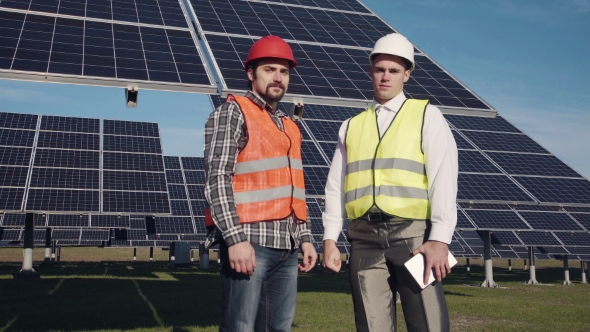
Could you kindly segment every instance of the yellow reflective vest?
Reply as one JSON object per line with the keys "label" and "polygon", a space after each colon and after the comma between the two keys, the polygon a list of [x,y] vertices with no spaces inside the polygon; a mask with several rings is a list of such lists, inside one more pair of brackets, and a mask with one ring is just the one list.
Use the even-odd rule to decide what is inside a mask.
{"label": "yellow reflective vest", "polygon": [[422,148],[422,132],[426,108],[429,103],[428,100],[407,99],[382,137],[380,138],[376,113],[373,106],[352,118],[349,122],[345,138],[347,157],[345,181],[345,209],[350,220],[362,217],[374,206],[389,215],[418,220],[430,219],[431,210],[428,195],[428,181],[425,168],[425,158]]}

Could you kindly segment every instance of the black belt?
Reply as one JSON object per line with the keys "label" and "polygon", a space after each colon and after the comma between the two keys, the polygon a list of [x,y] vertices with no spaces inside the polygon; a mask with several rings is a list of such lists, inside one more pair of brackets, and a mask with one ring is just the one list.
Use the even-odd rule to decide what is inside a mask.
{"label": "black belt", "polygon": [[386,221],[391,219],[395,217],[382,212],[376,212],[374,213],[368,213],[364,215],[361,219],[369,221],[378,221],[376,222]]}

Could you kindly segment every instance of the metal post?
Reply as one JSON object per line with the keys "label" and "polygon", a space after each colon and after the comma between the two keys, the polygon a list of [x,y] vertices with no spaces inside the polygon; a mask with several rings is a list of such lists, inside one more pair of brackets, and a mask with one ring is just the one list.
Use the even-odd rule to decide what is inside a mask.
{"label": "metal post", "polygon": [[565,280],[562,283],[562,285],[573,285],[570,280],[569,273],[569,267],[568,256],[566,255],[563,256],[564,272],[564,276]]}
{"label": "metal post", "polygon": [[175,267],[175,242],[170,242],[169,249],[169,262],[171,267]]}
{"label": "metal post", "polygon": [[51,228],[46,228],[45,241],[45,254],[44,263],[49,263],[51,260],[52,245],[51,234]]}
{"label": "metal post", "polygon": [[525,271],[528,270],[527,261],[525,258],[524,263],[524,269]]}
{"label": "metal post", "polygon": [[51,261],[54,262],[56,261],[56,241],[52,241],[51,254]]}
{"label": "metal post", "polygon": [[133,251],[133,257],[134,255],[133,259],[133,263],[135,263],[137,260],[136,255],[137,257],[137,248],[134,248]]}
{"label": "metal post", "polygon": [[35,278],[39,278],[40,276],[33,268],[33,259],[34,237],[34,213],[27,213],[25,221],[25,231],[23,251],[23,262],[21,270],[12,276],[16,279],[22,278],[24,279]]}
{"label": "metal post", "polygon": [[190,252],[190,259],[191,263],[194,262],[194,250],[191,249]]}
{"label": "metal post", "polygon": [[511,259],[508,259],[508,263],[509,267],[508,265],[508,271],[512,271],[512,268]]}
{"label": "metal post", "polygon": [[491,231],[484,231],[484,255],[485,277],[486,278],[480,287],[493,288],[497,288],[500,286],[494,282],[493,277],[493,269],[491,253]]}
{"label": "metal post", "polygon": [[349,254],[346,254],[346,265],[350,264],[349,263]]}
{"label": "metal post", "polygon": [[470,269],[470,258],[466,258],[466,274],[467,276],[471,276]]}
{"label": "metal post", "polygon": [[153,256],[153,247],[150,247],[150,257],[149,259],[150,263],[154,261]]}
{"label": "metal post", "polygon": [[61,248],[62,248],[61,246],[57,246],[57,263],[59,263],[61,259]]}
{"label": "metal post", "polygon": [[209,269],[209,253],[207,249],[205,249],[205,245],[202,241],[199,245],[200,269]]}
{"label": "metal post", "polygon": [[583,284],[587,284],[586,274],[585,265],[584,261],[582,259],[580,262],[581,265],[582,279],[581,283]]}
{"label": "metal post", "polygon": [[[529,258],[530,268],[529,270],[530,278],[527,284],[539,284],[539,283],[536,279],[535,260],[534,252],[535,248],[536,247],[533,246],[529,247]],[[525,261],[525,268],[526,266],[526,259]]]}

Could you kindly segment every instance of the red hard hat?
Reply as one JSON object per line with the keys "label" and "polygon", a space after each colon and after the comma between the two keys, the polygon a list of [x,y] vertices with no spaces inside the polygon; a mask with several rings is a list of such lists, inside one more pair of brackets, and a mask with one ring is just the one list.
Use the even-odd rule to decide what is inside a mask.
{"label": "red hard hat", "polygon": [[246,61],[244,67],[247,72],[248,66],[251,61],[263,58],[278,58],[288,60],[291,64],[291,68],[297,67],[297,62],[294,58],[291,47],[280,37],[272,35],[268,35],[257,40],[252,46],[250,50]]}

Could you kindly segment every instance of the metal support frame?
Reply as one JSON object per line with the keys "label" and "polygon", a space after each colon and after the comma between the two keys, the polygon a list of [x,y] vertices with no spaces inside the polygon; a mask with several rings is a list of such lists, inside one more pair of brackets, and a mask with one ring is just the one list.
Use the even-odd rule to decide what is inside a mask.
{"label": "metal support frame", "polygon": [[479,286],[489,288],[499,288],[499,285],[494,282],[493,277],[493,267],[491,253],[491,231],[483,231],[484,239],[484,258],[485,274],[485,278],[484,282]]}
{"label": "metal support frame", "polygon": [[562,283],[562,285],[566,285],[569,286],[573,285],[571,281],[570,282],[569,270],[569,266],[568,255],[563,255],[564,276],[564,278],[565,279]]}
{"label": "metal support frame", "polygon": [[588,283],[587,280],[586,275],[585,262],[582,260],[580,261],[581,267],[582,280],[581,282],[582,284],[586,284]]}
{"label": "metal support frame", "polygon": [[525,271],[528,270],[527,261],[525,258],[524,263],[524,269]]}
{"label": "metal support frame", "polygon": [[61,260],[61,251],[62,247],[61,246],[57,246],[57,256],[56,260],[58,264]]}
{"label": "metal support frame", "polygon": [[25,230],[23,250],[23,262],[21,270],[12,276],[16,279],[35,279],[40,277],[40,274],[36,272],[33,268],[33,261],[34,239],[34,213],[27,213],[25,221]]}
{"label": "metal support frame", "polygon": [[466,258],[466,274],[467,276],[471,276],[470,269],[470,258]]}
{"label": "metal support frame", "polygon": [[205,248],[205,244],[206,243],[202,242],[199,245],[199,267],[202,269],[209,269],[209,250]]}
{"label": "metal support frame", "polygon": [[191,249],[190,252],[190,259],[191,263],[194,262],[194,250]]}
{"label": "metal support frame", "polygon": [[153,251],[153,247],[150,247],[150,256],[149,261],[150,263],[154,261]]}
{"label": "metal support frame", "polygon": [[511,259],[508,259],[508,271],[512,271],[512,264]]}
{"label": "metal support frame", "polygon": [[52,245],[51,232],[51,228],[46,228],[45,241],[45,252],[44,263],[50,263],[51,261]]}
{"label": "metal support frame", "polygon": [[138,90],[134,88],[125,88],[126,103],[126,107],[128,108],[133,107],[133,108],[137,108],[138,96]]}
{"label": "metal support frame", "polygon": [[135,263],[137,260],[137,248],[134,248],[133,251],[133,262]]}
{"label": "metal support frame", "polygon": [[[536,247],[532,246],[530,247],[529,248],[529,261],[530,265],[529,272],[530,278],[527,284],[541,284],[536,280],[535,259],[534,252],[535,248]],[[525,268],[526,266],[526,259],[525,261]]]}
{"label": "metal support frame", "polygon": [[52,262],[56,262],[56,241],[52,241],[51,252],[51,260]]}

